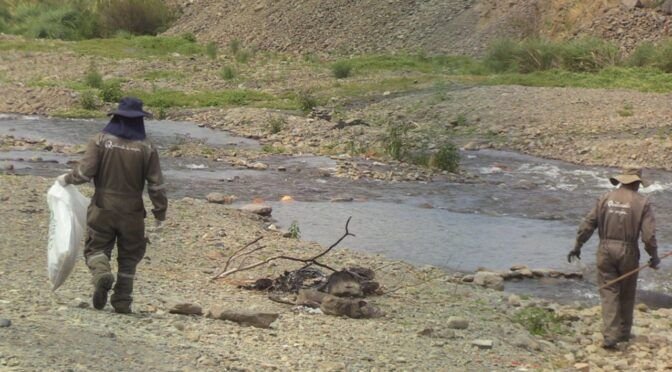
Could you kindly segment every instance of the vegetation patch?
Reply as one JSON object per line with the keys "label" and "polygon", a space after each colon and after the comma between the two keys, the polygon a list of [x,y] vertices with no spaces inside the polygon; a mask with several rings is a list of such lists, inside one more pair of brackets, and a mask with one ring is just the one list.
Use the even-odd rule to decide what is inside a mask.
{"label": "vegetation patch", "polygon": [[99,39],[85,40],[70,44],[69,47],[73,50],[84,55],[92,55],[118,59],[129,58],[145,58],[170,56],[176,53],[180,55],[204,55],[204,46],[188,41],[181,37],[163,36],[138,36],[136,37],[120,37],[105,39]]}
{"label": "vegetation patch", "polygon": [[76,109],[63,110],[59,110],[52,113],[51,112],[51,116],[61,118],[83,119],[94,118],[103,118],[107,115],[103,112],[95,110],[80,109],[74,108]]}
{"label": "vegetation patch", "polygon": [[563,333],[562,320],[552,311],[537,307],[527,307],[517,312],[514,316],[513,321],[520,324],[528,330],[531,334],[539,336],[548,336]]}
{"label": "vegetation patch", "polygon": [[174,90],[158,89],[152,92],[142,91],[130,91],[131,95],[135,96],[143,100],[146,105],[154,107],[161,107],[165,108],[174,107],[213,107],[236,106],[245,106],[256,102],[272,100],[274,97],[268,94],[256,91],[240,89],[217,91],[204,91],[189,93]]}

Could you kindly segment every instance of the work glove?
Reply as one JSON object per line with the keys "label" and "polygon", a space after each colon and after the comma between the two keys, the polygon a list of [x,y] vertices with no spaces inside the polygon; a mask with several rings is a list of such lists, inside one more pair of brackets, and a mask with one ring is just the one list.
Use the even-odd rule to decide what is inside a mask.
{"label": "work glove", "polygon": [[66,180],[66,176],[69,174],[65,173],[67,174],[62,174],[57,177],[57,179],[56,179],[60,186],[64,187],[68,185],[67,181]]}
{"label": "work glove", "polygon": [[651,268],[657,270],[659,267],[661,261],[659,257],[657,255],[651,257],[648,263]]}
{"label": "work glove", "polygon": [[571,250],[567,256],[567,259],[570,264],[572,262],[572,258],[577,258],[575,259],[580,260],[580,256],[581,252],[580,249],[574,248],[572,251]]}

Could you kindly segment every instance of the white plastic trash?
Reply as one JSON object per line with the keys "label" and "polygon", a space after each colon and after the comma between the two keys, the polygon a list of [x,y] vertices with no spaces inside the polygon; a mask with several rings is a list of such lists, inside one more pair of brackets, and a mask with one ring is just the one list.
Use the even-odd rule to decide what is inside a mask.
{"label": "white plastic trash", "polygon": [[67,279],[82,251],[82,242],[86,228],[86,214],[90,199],[83,196],[76,187],[70,185],[63,187],[56,181],[46,194],[50,212],[49,238],[48,245],[48,273],[52,286],[52,290],[56,290]]}

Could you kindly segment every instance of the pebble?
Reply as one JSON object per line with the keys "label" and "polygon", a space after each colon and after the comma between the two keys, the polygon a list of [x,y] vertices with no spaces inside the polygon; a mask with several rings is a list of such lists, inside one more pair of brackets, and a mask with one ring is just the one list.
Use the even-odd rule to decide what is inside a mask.
{"label": "pebble", "polygon": [[11,320],[8,319],[0,318],[0,328],[5,328],[10,327],[12,323]]}
{"label": "pebble", "polygon": [[476,347],[480,349],[492,349],[495,343],[491,340],[483,339],[478,339],[471,342],[471,345]]}

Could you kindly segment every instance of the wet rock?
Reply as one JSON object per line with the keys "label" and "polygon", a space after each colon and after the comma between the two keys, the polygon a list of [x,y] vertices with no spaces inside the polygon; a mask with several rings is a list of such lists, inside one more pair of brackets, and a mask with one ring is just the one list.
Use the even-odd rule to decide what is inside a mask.
{"label": "wet rock", "polygon": [[237,311],[225,310],[217,306],[215,306],[209,310],[207,317],[213,319],[226,320],[238,323],[242,326],[250,326],[258,328],[270,328],[270,326],[280,315],[276,313],[264,313]]}
{"label": "wet rock", "polygon": [[524,269],[528,269],[529,268],[525,265],[521,264],[517,264],[510,267],[511,272],[512,271],[519,271]]}
{"label": "wet rock", "polygon": [[483,271],[479,271],[474,275],[474,279],[473,283],[484,287],[500,291],[504,289],[504,281],[502,277],[498,274],[493,272]]}
{"label": "wet rock", "polygon": [[5,328],[10,327],[12,323],[11,320],[8,319],[0,318],[0,328]]}
{"label": "wet rock", "polygon": [[488,350],[493,348],[494,344],[495,343],[491,340],[483,339],[478,339],[471,342],[471,345],[476,347],[480,349]]}
{"label": "wet rock", "polygon": [[474,282],[475,276],[473,275],[466,275],[461,278],[461,281],[465,283],[469,283]]}
{"label": "wet rock", "polygon": [[469,325],[469,321],[467,319],[460,317],[455,316],[451,316],[450,318],[449,316],[447,323],[447,327],[453,329],[467,329]]}
{"label": "wet rock", "polygon": [[377,307],[370,304],[366,301],[357,299],[343,298],[331,295],[325,295],[319,308],[326,314],[338,316],[346,316],[352,318],[360,319],[377,318],[385,316],[385,312]]}
{"label": "wet rock", "polygon": [[197,304],[189,303],[179,303],[172,305],[168,312],[172,314],[191,315],[203,315],[203,311],[201,306]]}
{"label": "wet rock", "polygon": [[216,192],[212,192],[214,193],[211,193],[206,196],[206,200],[211,203],[220,204],[230,204],[234,202],[235,198],[235,196],[231,195],[227,195],[220,193]]}
{"label": "wet rock", "polygon": [[241,211],[243,211],[263,216],[270,216],[272,213],[272,207],[268,205],[262,204],[247,204],[240,208]]}

